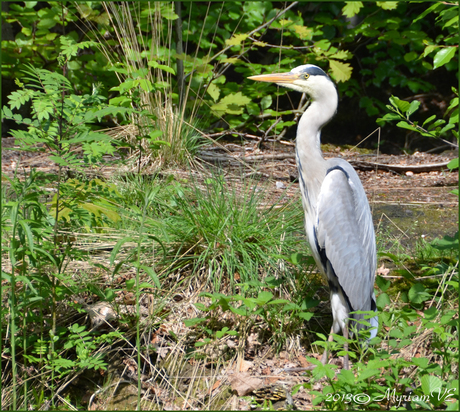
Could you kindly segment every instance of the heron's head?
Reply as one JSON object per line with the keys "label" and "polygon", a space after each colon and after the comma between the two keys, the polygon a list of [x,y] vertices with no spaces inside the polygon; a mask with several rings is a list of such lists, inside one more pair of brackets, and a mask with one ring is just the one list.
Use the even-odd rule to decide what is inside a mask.
{"label": "heron's head", "polygon": [[252,80],[266,82],[271,82],[295,90],[299,92],[308,94],[313,100],[317,100],[324,95],[330,95],[332,90],[336,93],[336,89],[334,84],[328,75],[320,68],[317,66],[308,64],[306,65],[301,65],[286,73],[282,73],[258,75],[249,77]]}

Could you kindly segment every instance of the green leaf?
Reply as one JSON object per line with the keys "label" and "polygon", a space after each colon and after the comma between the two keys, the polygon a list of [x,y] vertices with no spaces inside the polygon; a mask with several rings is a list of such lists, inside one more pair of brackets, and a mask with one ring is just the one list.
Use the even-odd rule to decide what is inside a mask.
{"label": "green leaf", "polygon": [[166,141],[160,140],[151,140],[149,144],[149,147],[153,150],[161,150],[163,146],[171,147],[171,143]]}
{"label": "green leaf", "polygon": [[272,299],[274,295],[270,292],[267,291],[263,291],[259,293],[256,299],[256,300],[259,305],[263,305],[265,304]]}
{"label": "green leaf", "polygon": [[25,220],[22,219],[17,222],[20,224],[24,231],[26,235],[29,249],[33,255],[34,253],[34,244],[33,235],[29,225],[28,225],[26,220]]}
{"label": "green leaf", "polygon": [[217,103],[211,106],[211,110],[219,117],[225,114],[234,114],[238,115],[243,113],[243,106],[245,106],[251,102],[251,100],[240,92],[234,93],[228,95],[223,98]]}
{"label": "green leaf", "polygon": [[[143,265],[139,267],[146,272],[154,282],[157,288],[160,289],[161,289],[161,285],[158,277],[153,268],[148,266]],[[145,284],[144,282],[140,287],[154,287],[150,284],[146,284],[149,286],[141,286]]]}
{"label": "green leaf", "polygon": [[125,284],[128,291],[132,290],[134,288],[136,280],[134,279],[130,279],[126,281]]}
{"label": "green leaf", "polygon": [[37,27],[40,29],[49,29],[54,27],[57,23],[58,22],[53,19],[49,18],[46,18],[38,20]]}
{"label": "green leaf", "polygon": [[380,276],[376,276],[375,282],[382,292],[386,292],[391,284],[392,283],[388,280],[385,280],[384,278]]}
{"label": "green leaf", "polygon": [[389,99],[391,104],[398,109],[403,113],[406,113],[410,106],[410,103],[406,101],[402,100],[395,96],[391,96]]}
{"label": "green leaf", "polygon": [[176,73],[174,69],[166,65],[164,65],[160,64],[155,61],[149,61],[148,64],[148,66],[159,69],[172,74],[172,75],[176,75]]}
{"label": "green leaf", "polygon": [[218,86],[211,82],[208,87],[207,89],[207,93],[211,96],[215,103],[218,99],[220,94],[220,89]]}
{"label": "green leaf", "polygon": [[459,167],[459,158],[454,158],[456,159],[452,159],[447,165],[447,167],[451,170],[458,169]]}
{"label": "green leaf", "polygon": [[446,132],[455,128],[456,128],[456,125],[452,123],[449,123],[443,127],[439,132],[439,136],[441,136],[446,133]]}
{"label": "green leaf", "polygon": [[389,336],[393,338],[395,338],[402,339],[404,336],[402,331],[398,329],[391,329],[389,333]]}
{"label": "green leaf", "polygon": [[358,382],[361,381],[368,379],[374,376],[380,376],[381,372],[381,370],[379,369],[374,369],[367,367],[360,373],[357,379]]}
{"label": "green leaf", "polygon": [[381,2],[376,2],[377,6],[382,8],[384,10],[393,10],[397,8],[398,4],[398,2],[396,1],[385,1]]}
{"label": "green leaf", "polygon": [[225,42],[227,46],[237,46],[241,44],[248,36],[247,34],[234,34],[230,39],[226,39]]}
{"label": "green leaf", "polygon": [[428,8],[416,18],[413,20],[413,24],[414,23],[422,19],[427,15],[433,11],[440,7],[442,7],[442,3],[441,2],[437,2]]}
{"label": "green leaf", "polygon": [[411,102],[408,109],[407,108],[406,116],[408,117],[416,111],[417,111],[420,105],[420,102],[416,100],[415,100]]}
{"label": "green leaf", "polygon": [[436,318],[438,312],[436,308],[437,307],[432,307],[430,308],[429,308],[424,311],[424,315],[425,319],[430,320],[432,320]]}
{"label": "green leaf", "polygon": [[399,127],[405,129],[406,129],[417,132],[420,130],[405,121],[402,121],[397,123],[397,127]]}
{"label": "green leaf", "polygon": [[435,45],[427,45],[425,48],[423,53],[422,56],[425,57],[427,56],[436,49],[439,47]]}
{"label": "green leaf", "polygon": [[291,254],[289,258],[284,258],[293,264],[296,265],[314,265],[315,263],[314,259],[312,256],[306,255],[302,253],[297,252],[292,254]]}
{"label": "green leaf", "polygon": [[175,20],[179,18],[179,16],[175,13],[174,12],[170,5],[166,5],[168,6],[163,6],[161,9],[161,16],[167,20]]}
{"label": "green leaf", "polygon": [[353,57],[353,55],[349,52],[345,50],[340,50],[329,56],[329,57],[333,59],[346,60],[347,60]]}
{"label": "green leaf", "polygon": [[109,288],[104,291],[105,300],[109,302],[113,301],[114,300],[116,296],[114,290],[110,288]]}
{"label": "green leaf", "polygon": [[444,65],[448,63],[454,56],[457,49],[457,47],[445,47],[438,51],[435,55],[433,60],[434,66],[433,64],[433,69],[435,69]]}
{"label": "green leaf", "polygon": [[418,53],[412,51],[410,52],[405,54],[404,56],[404,60],[407,62],[413,61],[414,60],[418,57]]}
{"label": "green leaf", "polygon": [[272,105],[272,96],[269,94],[265,96],[261,99],[261,106],[262,110],[264,110],[268,108]]}
{"label": "green leaf", "polygon": [[[291,29],[295,29],[294,30],[298,38],[302,40],[311,40],[312,38],[313,33],[313,29],[310,28],[302,25],[293,25]],[[252,44],[256,45],[265,46],[266,44],[267,43],[259,42],[255,42]]]}
{"label": "green leaf", "polygon": [[334,78],[337,82],[344,82],[350,79],[351,77],[352,72],[353,68],[351,67],[349,63],[345,63],[330,59],[329,62],[331,73]]}
{"label": "green leaf", "polygon": [[342,382],[350,385],[354,385],[355,381],[355,377],[353,371],[349,370],[341,369],[340,373],[337,376],[339,382]]}
{"label": "green leaf", "polygon": [[13,117],[13,113],[10,108],[7,107],[9,106],[4,106],[3,109],[3,113],[4,117],[11,118]]}
{"label": "green leaf", "polygon": [[391,301],[387,293],[380,293],[376,300],[377,307],[380,309],[382,309],[391,304]]}
{"label": "green leaf", "polygon": [[456,234],[452,237],[447,235],[442,239],[434,239],[432,243],[431,243],[434,248],[441,250],[457,250],[458,252],[459,242],[459,234],[457,231]]}
{"label": "green leaf", "polygon": [[351,18],[358,14],[360,10],[363,6],[363,3],[360,1],[354,1],[350,2],[345,2],[345,6],[342,8],[342,12],[346,17]]}
{"label": "green leaf", "polygon": [[449,311],[449,312],[442,316],[440,320],[440,324],[443,325],[445,325],[450,322],[451,319],[455,316],[455,312],[453,311]]}
{"label": "green leaf", "polygon": [[139,86],[145,91],[148,92],[152,92],[154,89],[154,87],[150,81],[146,79],[139,79],[138,82],[139,82]]}
{"label": "green leaf", "polygon": [[306,320],[304,321],[309,321],[314,315],[314,313],[308,312],[301,312],[298,314],[299,318]]}
{"label": "green leaf", "polygon": [[248,310],[244,307],[234,308],[236,307],[230,306],[229,309],[234,313],[241,316],[248,316]]}
{"label": "green leaf", "polygon": [[416,304],[422,303],[428,299],[429,297],[430,299],[430,294],[426,292],[426,288],[420,283],[415,283],[411,288],[408,295],[409,297],[410,302]]}
{"label": "green leaf", "polygon": [[334,365],[327,364],[323,365],[321,362],[317,361],[317,364],[312,358],[311,362],[317,365],[314,369],[313,368],[312,374],[316,381],[326,376],[327,378],[332,379],[336,376],[335,375]]}
{"label": "green leaf", "polygon": [[131,237],[126,237],[121,239],[116,243],[116,244],[111,253],[110,258],[110,264],[113,265],[117,255],[120,249],[125,243],[134,241],[135,240]]}
{"label": "green leaf", "polygon": [[202,311],[206,311],[210,310],[204,305],[198,302],[194,304],[197,309]]}
{"label": "green leaf", "polygon": [[412,362],[420,368],[422,369],[426,369],[428,367],[429,361],[427,358],[412,358]]}
{"label": "green leaf", "polygon": [[424,394],[430,396],[441,391],[442,387],[442,381],[438,377],[430,375],[424,375],[421,379],[421,384],[422,390]]}
{"label": "green leaf", "polygon": [[[153,139],[157,139],[157,138],[162,136],[163,135],[163,131],[159,130],[153,130],[155,131],[151,131],[148,135],[149,138],[153,140]],[[165,141],[160,141],[164,144],[168,146],[170,146],[170,143]],[[160,142],[159,140],[158,142]]]}
{"label": "green leaf", "polygon": [[459,17],[460,16],[456,15],[447,22],[443,27],[446,28],[451,26],[455,24],[458,28],[458,23]]}
{"label": "green leaf", "polygon": [[32,30],[31,29],[27,27],[23,27],[21,30],[21,32],[25,34],[26,36],[30,36],[32,34]]}
{"label": "green leaf", "polygon": [[428,124],[434,120],[436,119],[436,115],[432,115],[423,122],[422,126],[424,126]]}

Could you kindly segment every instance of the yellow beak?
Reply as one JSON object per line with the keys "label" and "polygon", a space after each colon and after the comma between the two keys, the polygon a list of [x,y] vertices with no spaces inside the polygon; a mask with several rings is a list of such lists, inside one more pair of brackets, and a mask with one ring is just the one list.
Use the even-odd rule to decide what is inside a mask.
{"label": "yellow beak", "polygon": [[300,75],[289,72],[288,73],[284,73],[268,74],[252,76],[251,76],[247,78],[255,81],[270,82],[271,82],[279,84],[287,83],[291,83],[298,79]]}

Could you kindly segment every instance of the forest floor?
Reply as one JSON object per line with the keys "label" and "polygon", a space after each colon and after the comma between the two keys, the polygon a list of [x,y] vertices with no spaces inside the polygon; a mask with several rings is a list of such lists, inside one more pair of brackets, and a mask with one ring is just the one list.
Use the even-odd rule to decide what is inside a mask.
{"label": "forest floor", "polygon": [[[458,186],[458,173],[449,171],[445,164],[458,155],[454,150],[438,154],[415,153],[411,155],[390,156],[364,153],[354,150],[323,146],[324,158],[341,157],[350,162],[357,170],[369,199],[378,233],[384,230],[396,237],[403,244],[414,246],[417,240],[422,238],[429,241],[442,235],[454,235],[458,226],[458,198],[450,192]],[[271,399],[274,410],[285,405],[286,398],[284,390],[278,391],[279,387],[290,387],[305,382],[309,379],[296,372],[286,373],[283,368],[309,367],[308,356],[319,358],[318,354],[306,352],[298,342],[293,342],[292,348],[276,354],[272,347],[257,342],[257,335],[249,335],[243,358],[236,358],[210,372],[209,381],[205,371],[197,373],[192,362],[182,370],[183,383],[176,388],[186,395],[172,399],[167,395],[168,391],[156,386],[152,379],[141,383],[155,394],[164,410],[204,408],[207,401],[218,393],[222,401],[221,410],[250,410],[251,402],[245,395],[251,393],[263,399]],[[275,202],[282,198],[288,200],[299,196],[293,144],[263,144],[250,142],[243,145],[229,143],[205,148],[199,154],[201,164],[206,163],[212,167],[219,166],[228,177],[246,177],[258,177],[269,182],[264,187],[272,191],[271,197]],[[52,171],[52,164],[46,153],[26,153],[15,150],[12,138],[2,138],[2,172],[11,178],[17,170],[20,176],[32,168],[48,172]],[[131,409],[135,403],[138,384],[133,380],[130,385],[121,385],[116,394],[108,398],[94,397],[94,389],[82,388],[82,403],[92,410],[103,409]],[[161,327],[152,338],[166,345],[167,335],[170,330],[177,332],[180,326],[175,312],[175,317],[165,318]],[[302,387],[291,399],[299,410],[312,410],[312,396]],[[203,399],[192,399],[187,392],[190,380],[184,379],[187,373],[203,382]],[[134,368],[127,359],[119,359],[111,362],[108,373],[121,374],[118,370]],[[96,172],[98,176],[110,177],[115,168],[108,166]],[[169,170],[168,174],[183,176],[191,171]],[[343,360],[336,358],[329,361],[341,367]],[[181,304],[188,307],[193,299],[185,298]],[[78,390],[78,378],[71,386],[72,390]],[[388,270],[381,266],[380,274],[388,274]],[[311,390],[321,390],[321,383],[318,383]],[[254,393],[254,388],[265,389]],[[92,374],[88,379],[96,379]],[[326,313],[329,308],[322,308]]]}
{"label": "forest floor", "polygon": [[[449,161],[458,156],[456,150],[446,151],[440,154],[431,154],[417,152],[411,155],[390,155],[371,153],[363,153],[356,149],[345,149],[328,145],[323,145],[324,158],[340,157],[350,162],[355,168],[362,182],[370,203],[376,225],[380,224],[392,226],[395,230],[405,234],[407,228],[399,226],[398,222],[406,218],[411,228],[415,217],[420,220],[419,231],[403,237],[413,241],[420,236],[429,241],[442,234],[454,234],[457,229],[458,199],[451,191],[458,187],[458,171],[449,171],[446,166]],[[287,200],[300,196],[298,186],[293,144],[266,143],[262,145],[258,142],[249,142],[243,145],[230,143],[208,147],[200,151],[198,156],[202,163],[217,167],[238,184],[238,178],[258,178],[269,181],[267,188],[272,191],[272,200],[277,202],[281,198]],[[13,176],[15,169],[21,175],[33,168],[46,172],[52,172],[53,166],[46,153],[19,152],[14,149],[14,138],[2,138],[2,172],[9,176]],[[104,166],[94,173],[107,178],[120,170],[118,166]],[[162,173],[183,176],[191,172],[171,169]],[[127,173],[131,172],[126,168]]]}

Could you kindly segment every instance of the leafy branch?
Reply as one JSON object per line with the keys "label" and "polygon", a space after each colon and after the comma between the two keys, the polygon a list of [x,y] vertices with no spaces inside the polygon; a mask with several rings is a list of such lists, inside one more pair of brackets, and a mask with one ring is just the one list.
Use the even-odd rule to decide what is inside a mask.
{"label": "leafy branch", "polygon": [[[410,117],[420,108],[420,102],[416,100],[409,102],[400,99],[394,96],[390,97],[390,105],[386,105],[390,112],[386,114],[381,118],[377,119],[377,124],[383,126],[387,122],[398,121],[397,126],[404,129],[418,133],[423,136],[440,139],[446,143],[453,146],[457,147],[459,146],[441,137],[446,135],[449,130],[457,140],[459,139],[458,131],[459,119],[459,101],[457,88],[451,87],[456,97],[451,100],[450,104],[445,113],[445,117],[449,115],[448,121],[442,119],[438,119],[436,115],[429,116],[420,126],[418,121],[411,120]],[[454,169],[458,167],[458,158],[451,161],[448,165],[449,169]]]}

